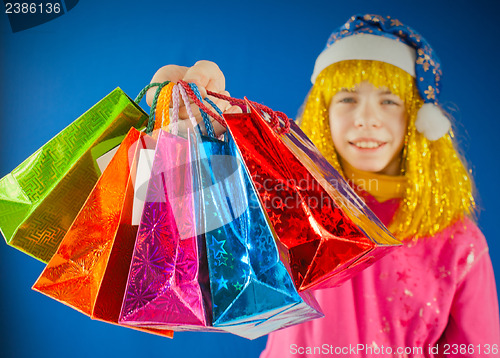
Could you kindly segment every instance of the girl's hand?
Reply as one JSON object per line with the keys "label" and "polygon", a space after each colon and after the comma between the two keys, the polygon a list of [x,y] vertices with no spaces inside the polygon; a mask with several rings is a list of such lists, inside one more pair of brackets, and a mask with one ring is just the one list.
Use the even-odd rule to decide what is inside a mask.
{"label": "girl's hand", "polygon": [[[207,97],[207,90],[229,96],[229,92],[225,91],[225,78],[223,73],[215,63],[210,61],[197,61],[193,67],[188,67],[173,65],[168,65],[161,68],[156,72],[151,81],[160,83],[166,81],[177,82],[180,80],[190,83],[196,83],[203,98]],[[233,106],[228,102],[214,97],[208,96],[224,113],[242,113],[241,107]],[[211,118],[215,131],[217,136],[225,132],[225,128],[215,120]],[[180,100],[179,119],[184,120],[188,118],[186,109],[182,100]],[[191,107],[198,123],[202,121],[201,113],[196,105],[191,102]],[[147,103],[151,106],[155,94],[156,88],[152,88],[147,92],[146,97]],[[181,121],[179,126],[190,126],[190,121]],[[210,109],[211,107],[208,103],[204,102]]]}

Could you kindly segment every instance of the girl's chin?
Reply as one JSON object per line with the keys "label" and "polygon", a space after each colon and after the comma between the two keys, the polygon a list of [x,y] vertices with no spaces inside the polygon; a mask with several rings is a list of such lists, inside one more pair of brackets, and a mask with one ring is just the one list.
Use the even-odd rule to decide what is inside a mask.
{"label": "girl's chin", "polygon": [[385,168],[385,166],[381,166],[380,164],[360,161],[354,161],[348,163],[354,168],[358,170],[367,172],[376,173],[382,172]]}
{"label": "girl's chin", "polygon": [[358,153],[350,153],[349,158],[345,158],[350,165],[356,169],[367,172],[377,173],[385,170],[385,169],[389,164],[390,160],[388,160],[386,153],[374,152],[366,152],[362,153],[356,152]]}

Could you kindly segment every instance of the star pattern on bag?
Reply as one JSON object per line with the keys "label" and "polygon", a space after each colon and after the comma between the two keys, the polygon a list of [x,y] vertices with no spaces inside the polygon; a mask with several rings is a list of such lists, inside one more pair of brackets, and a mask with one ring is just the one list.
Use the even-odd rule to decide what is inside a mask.
{"label": "star pattern on bag", "polygon": [[218,286],[217,290],[221,290],[223,288],[229,289],[228,288],[227,284],[228,282],[229,281],[222,276],[221,277],[221,278],[217,280]]}
{"label": "star pattern on bag", "polygon": [[221,256],[222,255],[227,254],[227,253],[223,246],[226,242],[226,240],[224,240],[218,241],[213,235],[212,237],[212,241],[210,247],[211,251],[212,249],[214,253],[214,257],[217,258]]}

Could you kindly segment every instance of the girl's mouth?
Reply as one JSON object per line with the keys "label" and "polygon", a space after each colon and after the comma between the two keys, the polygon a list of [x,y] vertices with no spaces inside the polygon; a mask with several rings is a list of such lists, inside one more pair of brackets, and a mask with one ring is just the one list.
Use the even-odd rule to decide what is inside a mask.
{"label": "girl's mouth", "polygon": [[359,141],[349,142],[349,144],[357,148],[357,149],[366,150],[375,150],[385,145],[387,143],[385,142],[378,141],[372,140],[357,140]]}

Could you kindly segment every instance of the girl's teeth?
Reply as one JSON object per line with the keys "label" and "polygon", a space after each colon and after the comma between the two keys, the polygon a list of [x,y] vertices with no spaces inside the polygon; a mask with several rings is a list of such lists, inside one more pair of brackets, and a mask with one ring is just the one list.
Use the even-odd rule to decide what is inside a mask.
{"label": "girl's teeth", "polygon": [[362,148],[375,148],[379,147],[382,143],[372,142],[358,142],[354,143],[357,147]]}

